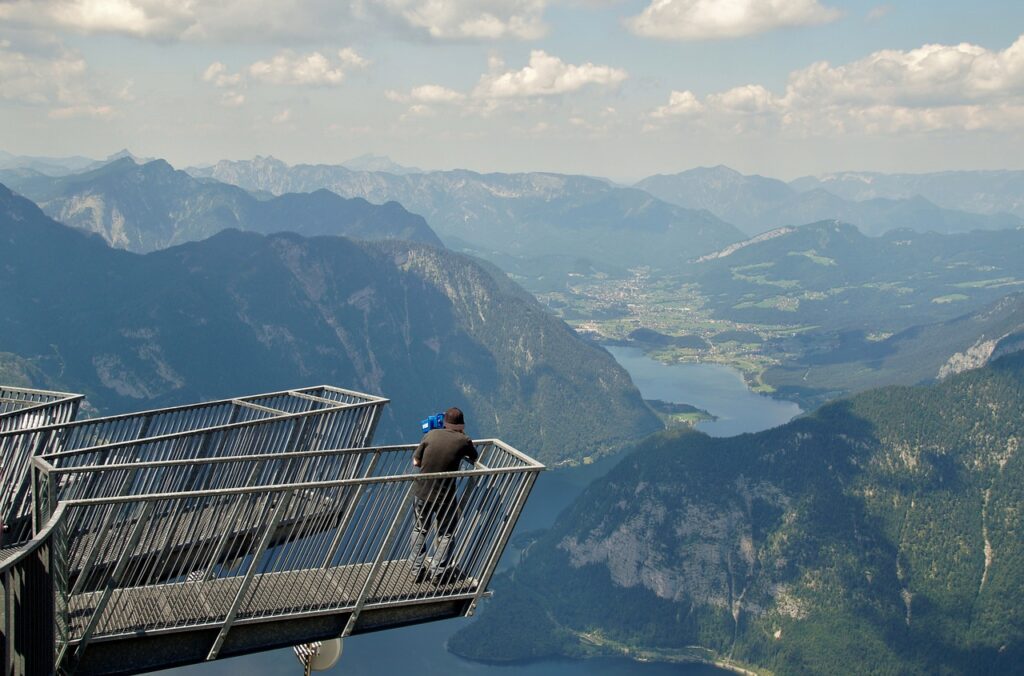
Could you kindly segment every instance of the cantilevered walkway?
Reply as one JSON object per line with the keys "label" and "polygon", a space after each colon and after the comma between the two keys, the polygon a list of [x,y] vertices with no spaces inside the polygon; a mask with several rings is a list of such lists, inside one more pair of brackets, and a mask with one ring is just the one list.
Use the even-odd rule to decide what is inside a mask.
{"label": "cantilevered walkway", "polygon": [[[31,523],[30,539],[8,550],[0,565],[4,604],[3,647],[5,673],[135,673],[426,621],[472,614],[487,585],[542,465],[498,440],[477,441],[480,462],[464,471],[431,475],[412,472],[412,446],[368,446],[385,400],[334,388],[320,387],[80,422],[56,422],[0,432],[3,453],[28,454],[30,501],[12,500],[6,514],[17,524]],[[453,548],[454,574],[436,584],[418,580],[410,566],[411,487],[419,481],[442,482],[451,497],[447,508],[457,524]]]}

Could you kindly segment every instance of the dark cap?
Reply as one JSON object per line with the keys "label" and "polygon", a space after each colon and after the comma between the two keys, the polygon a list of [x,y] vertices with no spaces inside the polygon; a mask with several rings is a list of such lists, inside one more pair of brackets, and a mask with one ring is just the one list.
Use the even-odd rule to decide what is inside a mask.
{"label": "dark cap", "polygon": [[444,421],[446,426],[464,426],[464,416],[462,411],[456,407],[451,407],[445,412]]}

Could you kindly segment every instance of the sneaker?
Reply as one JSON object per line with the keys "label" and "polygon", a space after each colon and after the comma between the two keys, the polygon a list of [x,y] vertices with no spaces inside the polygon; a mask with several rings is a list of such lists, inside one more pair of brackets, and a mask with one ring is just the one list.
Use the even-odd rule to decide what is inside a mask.
{"label": "sneaker", "polygon": [[416,584],[421,584],[426,581],[429,575],[429,570],[425,567],[420,567],[415,573],[414,579]]}

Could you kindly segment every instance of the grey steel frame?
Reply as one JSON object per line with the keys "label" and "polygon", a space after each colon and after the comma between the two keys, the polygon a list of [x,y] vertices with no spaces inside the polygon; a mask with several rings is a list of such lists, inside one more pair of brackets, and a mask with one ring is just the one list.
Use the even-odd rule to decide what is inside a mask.
{"label": "grey steel frame", "polygon": [[0,563],[0,618],[3,622],[0,637],[0,666],[5,674],[51,674],[56,672],[57,646],[67,643],[66,545],[67,541],[62,531],[64,506],[59,506],[49,521],[30,541],[4,551],[5,557]]}
{"label": "grey steel frame", "polygon": [[25,512],[15,506],[25,503],[28,487],[27,478],[30,458],[44,451],[42,444],[23,441],[26,430],[39,429],[49,426],[66,424],[74,420],[84,395],[61,392],[0,386],[0,519],[6,532],[0,535],[0,542],[17,542],[27,538],[30,531],[17,521]]}
{"label": "grey steel frame", "polygon": [[[43,453],[53,465],[68,466],[116,462],[203,458],[245,453],[258,449],[278,453],[291,450],[366,445],[371,439],[387,399],[325,385],[79,421],[50,424],[0,433],[0,448],[25,460],[17,480],[20,486],[27,473],[28,458]],[[17,542],[28,537],[30,506],[25,482],[20,490],[10,492],[12,496],[2,515],[9,524],[19,524]],[[80,485],[75,496],[90,496],[96,486]]]}
{"label": "grey steel frame", "polygon": [[[75,406],[66,420],[27,429],[1,431],[0,440],[26,456],[31,471],[10,511],[21,516],[30,509],[34,538],[14,550],[0,550],[0,582],[3,586],[4,633],[0,640],[6,673],[73,671],[91,645],[188,635],[191,640],[216,631],[204,658],[215,660],[232,640],[232,628],[315,622],[328,617],[341,618],[342,635],[375,629],[384,615],[409,609],[425,618],[473,613],[489,582],[542,465],[499,440],[476,441],[481,460],[473,470],[429,475],[414,473],[411,463],[412,445],[367,447],[386,399],[324,386],[70,423],[81,397],[67,394]],[[417,581],[408,561],[416,558],[413,545],[412,485],[423,481],[447,485],[453,497],[435,519],[456,524],[451,558],[462,571],[436,586]],[[27,594],[55,600],[52,607],[42,601],[34,612],[12,606]],[[40,406],[12,403],[1,419]],[[55,636],[26,650],[24,636]],[[431,531],[425,547],[439,550],[440,533]],[[299,629],[298,640],[318,638]],[[373,615],[368,625],[359,620],[366,611]],[[30,486],[32,504],[23,499]]]}
{"label": "grey steel frame", "polygon": [[[215,660],[234,626],[322,615],[347,614],[344,635],[358,630],[360,614],[368,609],[461,600],[470,615],[484,592],[542,465],[497,439],[477,442],[482,461],[472,469],[453,473],[417,474],[410,465],[414,445],[299,452],[284,458],[273,454],[60,468],[37,458],[33,482],[37,489],[38,523],[51,523],[49,492],[69,477],[95,475],[116,486],[118,474],[135,476],[139,490],[198,465],[211,469],[216,489],[117,495],[60,501],[67,558],[68,633],[58,652],[58,665],[71,666],[82,657],[90,643],[169,633],[218,629],[206,658]],[[413,510],[409,509],[412,484],[424,481],[450,481],[455,498],[449,509],[458,511],[453,558],[464,576],[438,586],[417,582],[409,565]],[[330,480],[273,483],[282,477],[303,479],[319,473]],[[246,485],[256,475],[267,485]],[[225,519],[203,518],[214,513],[231,516]]]}

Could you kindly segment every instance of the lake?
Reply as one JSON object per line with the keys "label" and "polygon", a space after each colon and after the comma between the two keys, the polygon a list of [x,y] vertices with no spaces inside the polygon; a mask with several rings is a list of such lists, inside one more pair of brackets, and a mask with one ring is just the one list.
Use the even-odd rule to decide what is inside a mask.
{"label": "lake", "polygon": [[[473,620],[458,619],[346,638],[342,657],[333,672],[349,676],[412,673],[422,676],[470,675],[477,676],[670,676],[720,676],[726,672],[701,665],[640,663],[625,659],[553,660],[506,666],[488,665],[466,661],[452,655],[443,648],[448,637]],[[609,346],[608,350],[629,373],[645,398],[696,405],[719,417],[718,421],[701,423],[698,427],[710,435],[723,436],[754,432],[782,424],[801,412],[796,404],[774,400],[749,391],[737,370],[717,364],[686,364],[664,365],[644,355],[638,348]],[[606,458],[590,466],[544,472],[536,484],[516,530],[522,532],[550,527],[559,512],[572,502],[587,485],[615,465],[618,458]],[[248,676],[300,675],[301,669],[291,650],[280,650],[170,671],[181,676],[224,676],[243,672]],[[513,566],[517,552],[507,551],[501,567]]]}
{"label": "lake", "polygon": [[783,424],[802,412],[797,404],[757,394],[748,389],[740,372],[733,368],[718,364],[702,364],[686,363],[667,365],[646,356],[639,348],[631,347],[606,346],[606,348],[630,374],[644,398],[693,405],[717,416],[719,420],[702,422],[697,427],[711,436],[731,436],[747,432],[756,432]]}

